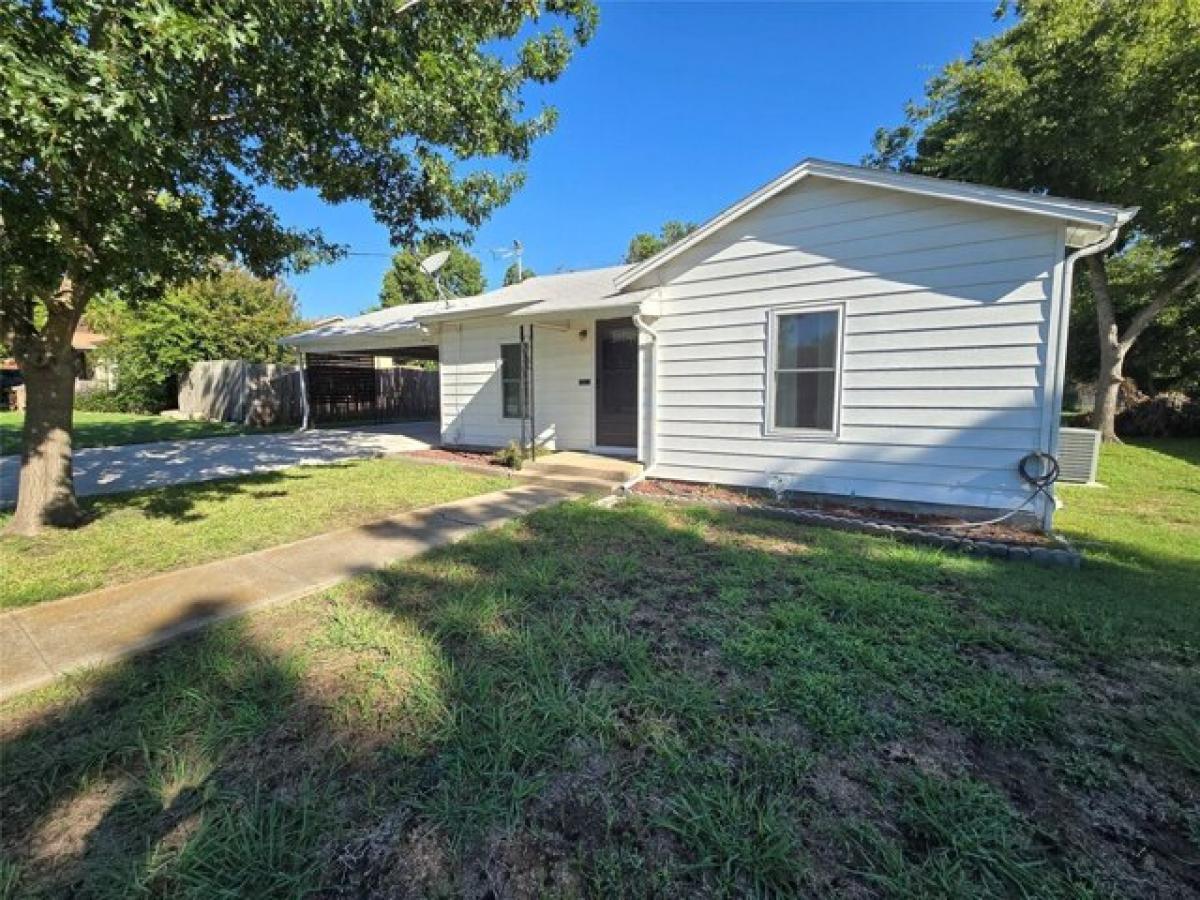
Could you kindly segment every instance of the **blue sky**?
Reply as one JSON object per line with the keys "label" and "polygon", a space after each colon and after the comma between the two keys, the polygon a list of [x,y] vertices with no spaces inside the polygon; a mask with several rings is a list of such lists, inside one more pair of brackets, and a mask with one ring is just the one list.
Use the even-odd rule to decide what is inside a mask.
{"label": "blue sky", "polygon": [[[540,274],[619,263],[630,237],[672,218],[702,221],[808,155],[854,164],[868,151],[875,127],[898,122],[904,104],[944,62],[969,52],[973,40],[995,34],[994,0],[935,3],[903,2],[880,3],[604,2],[597,34],[557,83],[527,93],[530,109],[549,102],[560,110],[558,129],[535,145],[524,189],[479,230],[473,249],[482,261],[490,286],[497,286],[509,261],[493,259],[491,251],[519,239],[525,244],[525,263]],[[291,279],[306,317],[356,313],[374,304],[387,257],[354,256]],[[363,204],[327,205],[308,192],[271,196],[287,224],[321,228],[329,238],[359,252],[389,252],[386,234]]]}

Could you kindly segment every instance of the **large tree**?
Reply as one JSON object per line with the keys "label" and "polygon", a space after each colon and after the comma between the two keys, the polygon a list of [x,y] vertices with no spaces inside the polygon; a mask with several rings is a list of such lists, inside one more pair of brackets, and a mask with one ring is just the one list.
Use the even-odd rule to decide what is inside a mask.
{"label": "large tree", "polygon": [[[1106,255],[1087,256],[1084,267],[1098,328],[1098,371],[1094,422],[1108,440],[1115,437],[1114,418],[1124,362],[1135,342],[1165,309],[1184,300],[1200,276],[1200,44],[1200,0],[1019,0],[999,6],[998,15],[1013,15],[1014,24],[997,37],[976,44],[969,58],[948,64],[927,86],[924,102],[909,105],[905,124],[876,134],[876,153],[868,161],[915,172],[1020,189],[1142,207],[1131,232]],[[1157,264],[1145,295],[1117,297],[1108,272],[1109,258],[1143,241],[1154,245]]]}
{"label": "large tree", "polygon": [[432,301],[439,298],[434,279],[420,268],[421,261],[439,250],[447,250],[450,255],[436,276],[445,292],[456,297],[467,297],[483,293],[486,284],[479,260],[456,244],[445,245],[435,240],[429,240],[394,254],[390,268],[384,274],[379,297],[379,305],[384,308],[403,304]]}
{"label": "large tree", "polygon": [[236,359],[254,362],[276,362],[286,356],[277,339],[300,329],[294,292],[279,279],[259,279],[242,267],[225,265],[212,277],[196,279],[168,289],[161,300],[134,310],[122,303],[106,323],[110,339],[101,350],[116,363],[119,401],[130,410],[156,411],[174,404],[178,380],[199,360]]}
{"label": "large tree", "polygon": [[664,223],[657,234],[646,232],[638,233],[631,239],[627,249],[625,263],[638,263],[655,255],[660,251],[684,238],[699,226],[695,223],[671,220]]}
{"label": "large tree", "polygon": [[331,250],[317,232],[284,227],[259,189],[311,187],[327,202],[366,201],[397,244],[411,244],[425,231],[465,236],[520,184],[520,171],[464,165],[471,158],[496,157],[520,163],[528,157],[532,142],[554,125],[552,109],[527,114],[521,96],[525,84],[555,80],[597,22],[593,0],[468,3],[442,0],[7,0],[0,5],[0,343],[11,349],[24,371],[27,397],[18,506],[10,527],[21,532],[80,522],[71,475],[72,401],[71,336],[91,297],[114,288],[132,302],[154,302],[166,285],[199,275],[214,256],[237,260],[258,275],[274,275],[287,265]]}

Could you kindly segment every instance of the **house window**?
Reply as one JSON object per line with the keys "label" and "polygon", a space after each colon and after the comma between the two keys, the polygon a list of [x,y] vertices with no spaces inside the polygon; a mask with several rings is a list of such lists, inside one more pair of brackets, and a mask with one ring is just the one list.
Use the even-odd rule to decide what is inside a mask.
{"label": "house window", "polygon": [[771,317],[771,381],[769,396],[771,430],[783,431],[833,433],[837,428],[839,400],[839,370],[842,314],[840,306],[801,311],[773,311]]}
{"label": "house window", "polygon": [[523,418],[525,397],[522,363],[522,346],[518,343],[501,345],[501,370],[502,414],[503,418]]}

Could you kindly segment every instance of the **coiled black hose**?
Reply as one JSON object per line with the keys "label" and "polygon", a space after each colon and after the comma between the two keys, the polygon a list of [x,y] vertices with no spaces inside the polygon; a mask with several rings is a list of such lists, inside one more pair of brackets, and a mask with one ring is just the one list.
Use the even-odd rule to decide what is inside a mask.
{"label": "coiled black hose", "polygon": [[1051,454],[1039,450],[1023,456],[1018,464],[1018,471],[1022,480],[1033,487],[1033,491],[1021,504],[998,517],[990,520],[951,525],[938,526],[950,529],[967,529],[997,524],[1011,518],[1035,500],[1039,494],[1045,494],[1050,503],[1054,502],[1048,490],[1059,478],[1061,468],[1057,459]]}

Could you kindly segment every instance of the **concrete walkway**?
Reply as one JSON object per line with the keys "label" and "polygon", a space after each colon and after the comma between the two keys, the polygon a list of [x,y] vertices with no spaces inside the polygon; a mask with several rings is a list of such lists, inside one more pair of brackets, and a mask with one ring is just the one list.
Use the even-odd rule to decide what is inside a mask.
{"label": "concrete walkway", "polygon": [[529,484],[423,509],[243,555],[0,614],[0,699],[37,687],[74,668],[122,658],[218,620],[242,614],[258,606],[301,597],[346,579],[455,541],[481,529],[495,527],[521,515],[597,488],[594,483],[575,487],[566,481],[554,484]]}
{"label": "concrete walkway", "polygon": [[[328,464],[348,460],[411,452],[428,448],[438,442],[437,422],[414,422],[341,429],[327,429],[299,432],[256,434],[83,449],[74,454],[74,476],[77,495],[82,496],[139,490],[274,471],[298,465]],[[15,505],[19,472],[19,456],[0,456],[0,507]]]}

